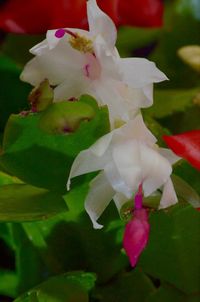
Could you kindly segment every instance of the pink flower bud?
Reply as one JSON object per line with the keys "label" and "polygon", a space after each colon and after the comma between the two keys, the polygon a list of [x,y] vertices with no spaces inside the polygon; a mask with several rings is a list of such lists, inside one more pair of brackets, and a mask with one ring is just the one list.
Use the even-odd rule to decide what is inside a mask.
{"label": "pink flower bud", "polygon": [[132,267],[134,267],[136,264],[141,253],[146,246],[148,241],[149,236],[150,226],[148,220],[148,214],[146,209],[137,209],[134,211],[134,215],[131,221],[126,225],[124,235],[123,242],[123,246],[130,261]]}

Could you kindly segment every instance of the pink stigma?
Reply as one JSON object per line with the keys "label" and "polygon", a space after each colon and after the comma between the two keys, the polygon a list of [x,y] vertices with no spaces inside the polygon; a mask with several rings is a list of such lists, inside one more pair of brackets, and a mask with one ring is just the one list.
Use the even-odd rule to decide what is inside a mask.
{"label": "pink stigma", "polygon": [[74,37],[75,38],[77,38],[77,35],[71,31],[67,29],[61,29],[63,28],[59,29],[55,32],[55,37],[59,38],[59,39],[63,37],[66,33]]}
{"label": "pink stigma", "polygon": [[142,188],[142,184],[140,184],[137,192],[134,199],[135,206],[135,210],[142,209],[143,197]]}

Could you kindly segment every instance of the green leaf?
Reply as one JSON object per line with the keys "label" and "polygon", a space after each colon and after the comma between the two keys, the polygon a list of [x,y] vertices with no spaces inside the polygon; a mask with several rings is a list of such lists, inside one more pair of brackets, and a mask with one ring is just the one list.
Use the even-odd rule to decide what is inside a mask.
{"label": "green leaf", "polygon": [[[33,223],[23,224],[24,229],[28,237],[38,250],[47,266],[50,267],[51,263],[51,271],[58,274],[64,271],[86,269],[95,272],[98,276],[98,282],[105,282],[110,279],[122,269],[128,265],[128,258],[121,252],[122,246],[122,240],[124,224],[119,218],[117,211],[114,206],[109,206],[106,210],[101,221],[104,225],[103,230],[94,230],[91,221],[84,208],[84,200],[88,190],[88,184],[81,185],[72,183],[72,189],[65,197],[69,211],[44,222],[40,221]],[[49,261],[49,253],[50,253],[53,260]]]}
{"label": "green leaf", "polygon": [[85,96],[81,98],[80,102],[85,102],[94,108],[95,112],[95,116],[90,122],[82,122],[76,132],[68,135],[54,135],[46,133],[39,128],[39,122],[42,113],[36,114],[31,114],[27,116],[16,115],[12,115],[9,120],[5,131],[2,156],[0,156],[0,163],[9,173],[15,175],[24,181],[38,187],[42,187],[57,191],[66,192],[66,185],[68,174],[74,159],[80,151],[89,147],[100,137],[109,131],[109,123],[107,109],[105,108],[98,108],[94,99],[88,96]]}
{"label": "green leaf", "polygon": [[3,295],[11,297],[15,297],[16,295],[18,283],[18,277],[16,273],[17,272],[7,271],[0,271],[0,294]]}
{"label": "green leaf", "polygon": [[58,194],[50,192],[44,189],[37,188],[29,185],[23,184],[9,184],[11,185],[0,186],[0,197],[1,195],[0,204],[0,221],[6,221],[10,222],[17,221],[30,221],[47,219],[61,212],[65,212],[67,208],[65,203],[61,196]]}
{"label": "green leaf", "polygon": [[145,302],[150,293],[154,292],[155,289],[150,279],[143,273],[137,269],[129,273],[124,273],[119,275],[118,278],[111,283],[105,286],[98,287],[94,294],[94,298],[95,296],[99,302],[109,301],[110,302],[131,302],[136,301],[141,302]]}
{"label": "green leaf", "polygon": [[186,302],[187,296],[185,295],[180,291],[175,288],[169,286],[163,285],[162,286],[158,288],[158,290],[151,294],[145,302],[170,302]]}
{"label": "green leaf", "polygon": [[34,288],[15,300],[15,302],[47,302],[45,301],[52,302],[89,302],[88,292],[93,288],[96,279],[94,274],[81,272],[73,272],[69,273],[59,276],[53,277],[49,279],[45,282]]}
{"label": "green leaf", "polygon": [[199,234],[200,222],[200,213],[190,206],[177,205],[177,206],[168,211],[157,211],[150,216],[150,221],[151,229],[149,242],[146,249],[144,251],[141,256],[138,266],[142,268],[144,272],[148,273],[149,275],[169,283],[178,289],[188,294],[196,293],[200,291],[200,264],[199,260],[200,250],[200,238]]}
{"label": "green leaf", "polygon": [[177,89],[155,90],[154,105],[147,109],[145,109],[145,113],[155,118],[162,118],[172,114],[172,113],[179,112],[184,112],[189,107],[193,106],[193,99],[194,101],[196,95],[200,92],[200,88],[198,87],[199,88],[187,89]]}
{"label": "green leaf", "polygon": [[18,183],[22,183],[19,179],[13,176],[11,176],[5,173],[0,171],[0,186],[6,185],[9,184]]}
{"label": "green leaf", "polygon": [[21,111],[28,106],[26,101],[27,97],[30,87],[28,84],[22,83],[19,79],[20,74],[21,70],[12,60],[7,57],[0,55],[0,76],[1,80],[0,91],[0,129],[4,130],[3,129],[6,122],[8,118],[11,113],[17,113]]}
{"label": "green leaf", "polygon": [[171,178],[172,179],[175,190],[178,196],[190,203],[193,207],[198,208],[200,208],[200,197],[196,191],[186,182],[181,178],[175,175],[172,175]]}
{"label": "green leaf", "polygon": [[174,168],[174,174],[180,177],[184,180],[199,194],[200,194],[200,185],[199,187],[200,181],[200,175],[199,171],[198,171],[187,162],[186,161],[182,161],[176,164]]}

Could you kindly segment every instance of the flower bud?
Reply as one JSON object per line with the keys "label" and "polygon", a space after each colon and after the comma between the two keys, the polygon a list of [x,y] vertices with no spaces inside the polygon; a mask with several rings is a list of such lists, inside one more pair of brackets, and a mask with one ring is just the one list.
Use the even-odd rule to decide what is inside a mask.
{"label": "flower bud", "polygon": [[150,226],[148,220],[148,214],[146,209],[137,209],[134,211],[134,215],[131,221],[126,225],[123,240],[123,246],[130,261],[132,267],[134,267],[136,264],[141,253],[146,246],[148,241],[149,236]]}
{"label": "flower bud", "polygon": [[95,112],[93,108],[89,105],[80,101],[76,102],[60,101],[62,102],[51,104],[42,114],[39,123],[40,128],[46,132],[50,134],[68,134],[77,130],[81,122],[87,122],[91,120],[95,116]]}
{"label": "flower bud", "polygon": [[53,101],[53,90],[50,86],[49,82],[46,78],[46,80],[42,81],[39,86],[33,89],[29,95],[28,99],[31,105],[31,108],[33,112],[39,112],[45,110]]}

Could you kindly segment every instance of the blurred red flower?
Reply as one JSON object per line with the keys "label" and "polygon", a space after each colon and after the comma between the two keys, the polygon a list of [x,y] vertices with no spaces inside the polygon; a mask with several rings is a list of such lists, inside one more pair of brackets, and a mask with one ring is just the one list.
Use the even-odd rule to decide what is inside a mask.
{"label": "blurred red flower", "polygon": [[[40,33],[44,33],[49,29],[66,27],[87,28],[86,5],[86,0],[28,0],[8,0],[3,2],[0,7],[0,29],[1,29],[7,32],[36,34]],[[163,5],[161,0],[96,0],[101,9],[105,11],[113,20],[117,26],[124,25],[147,27],[162,26]]]}
{"label": "blurred red flower", "polygon": [[197,169],[200,170],[200,130],[195,130],[187,132],[181,134],[169,136],[163,136],[164,141],[166,142],[169,147],[170,148],[171,148],[173,152],[179,156],[180,156],[187,160],[193,166]]}

